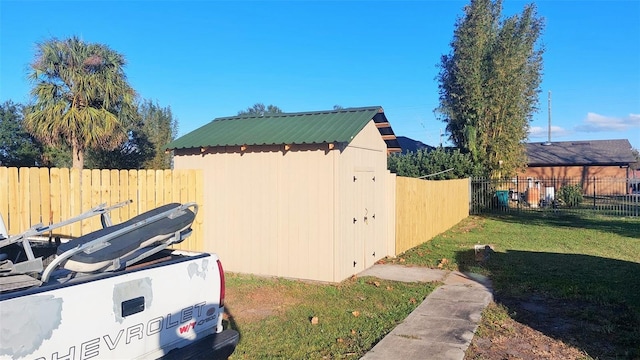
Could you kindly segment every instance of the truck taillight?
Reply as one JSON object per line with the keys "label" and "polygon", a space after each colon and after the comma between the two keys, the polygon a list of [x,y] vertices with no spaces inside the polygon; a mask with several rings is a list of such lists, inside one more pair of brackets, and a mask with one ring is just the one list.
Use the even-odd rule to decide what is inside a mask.
{"label": "truck taillight", "polygon": [[224,272],[221,261],[218,258],[217,263],[219,271],[220,283],[220,292],[219,307],[223,307],[224,306],[225,292],[225,279]]}

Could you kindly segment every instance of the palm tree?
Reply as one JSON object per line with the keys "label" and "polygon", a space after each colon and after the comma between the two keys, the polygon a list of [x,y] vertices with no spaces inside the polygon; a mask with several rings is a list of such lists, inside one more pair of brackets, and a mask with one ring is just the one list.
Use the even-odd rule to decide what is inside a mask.
{"label": "palm tree", "polygon": [[65,144],[71,147],[73,168],[83,169],[84,164],[84,153],[89,148],[113,149],[126,139],[125,124],[135,111],[134,102],[135,93],[128,83],[123,68],[125,61],[123,56],[104,45],[86,43],[76,37],[63,40],[54,39],[38,44],[38,51],[29,77],[35,84],[31,92],[33,101],[25,116],[25,126],[29,131],[43,142],[53,145]]}

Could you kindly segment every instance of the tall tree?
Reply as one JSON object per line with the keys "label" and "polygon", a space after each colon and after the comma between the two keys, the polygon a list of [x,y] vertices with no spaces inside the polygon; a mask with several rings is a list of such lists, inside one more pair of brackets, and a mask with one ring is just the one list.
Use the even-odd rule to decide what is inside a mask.
{"label": "tall tree", "polygon": [[7,101],[0,106],[0,166],[6,166],[21,167],[36,166],[41,164],[40,154],[42,153],[42,148],[38,141],[23,128],[23,109],[20,104],[16,104],[11,101]]}
{"label": "tall tree", "polygon": [[101,149],[88,151],[87,162],[88,166],[93,168],[136,169],[142,168],[151,169],[169,169],[171,164],[171,155],[164,152],[164,146],[174,139],[177,134],[178,125],[172,114],[170,107],[163,107],[149,100],[144,100],[137,107],[137,114],[135,120],[128,123],[126,130],[128,135],[127,140],[114,150],[107,150]]}
{"label": "tall tree", "polygon": [[635,170],[639,170],[640,168],[640,151],[637,149],[632,149],[632,152],[636,160],[636,162],[631,164],[631,166],[630,167]]}
{"label": "tall tree", "polygon": [[245,110],[238,111],[238,115],[261,115],[268,114],[283,113],[283,111],[278,107],[274,105],[270,105],[266,106],[262,103],[257,103],[250,107]]}
{"label": "tall tree", "polygon": [[114,150],[94,149],[87,151],[86,162],[87,167],[97,169],[139,169],[144,168],[145,162],[151,160],[155,154],[153,145],[142,131],[138,122],[130,126],[127,132],[128,136],[126,141],[121,144]]}
{"label": "tall tree", "polygon": [[71,145],[73,168],[83,168],[85,151],[92,148],[105,149],[113,149],[126,140],[125,119],[134,115],[134,92],[128,83],[123,69],[125,62],[124,57],[105,45],[85,43],[76,36],[65,40],[53,39],[39,44],[35,60],[31,66],[30,78],[35,84],[31,92],[34,101],[25,114],[25,124],[28,130],[45,143],[54,145],[64,143]]}
{"label": "tall tree", "polygon": [[160,107],[158,104],[146,99],[142,104],[139,105],[138,110],[142,123],[142,131],[153,146],[154,157],[145,162],[144,167],[152,169],[168,169],[171,165],[171,155],[164,152],[164,146],[176,138],[178,130],[178,123],[174,118],[170,107]]}
{"label": "tall tree", "polygon": [[436,110],[441,121],[446,122],[451,141],[463,151],[471,153],[473,159],[484,166],[490,176],[511,176],[526,165],[526,155],[524,145],[532,116],[538,108],[538,97],[542,73],[542,56],[544,51],[539,43],[543,28],[543,20],[537,16],[535,5],[527,4],[521,14],[501,20],[502,0],[472,0],[465,8],[465,15],[457,20],[450,53],[441,57],[440,70],[437,78],[439,83],[440,106]]}

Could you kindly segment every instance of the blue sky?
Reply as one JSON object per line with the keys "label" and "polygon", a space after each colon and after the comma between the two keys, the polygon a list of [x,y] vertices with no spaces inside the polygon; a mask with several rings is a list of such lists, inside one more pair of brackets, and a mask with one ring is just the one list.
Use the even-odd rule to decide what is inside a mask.
{"label": "blue sky", "polygon": [[[87,42],[103,43],[124,55],[128,62],[125,69],[130,83],[142,98],[154,100],[162,106],[170,106],[179,123],[179,136],[191,131],[218,117],[231,116],[257,102],[276,105],[287,112],[326,110],[338,105],[345,107],[382,106],[397,135],[410,137],[432,145],[439,144],[445,124],[435,119],[433,111],[438,105],[437,65],[441,55],[448,53],[456,19],[461,16],[467,1],[256,1],[105,1],[24,1],[0,0],[0,101],[28,102],[31,85],[26,78],[38,42],[77,35]],[[544,0],[535,3],[546,24],[542,39],[545,48],[543,79],[540,96],[540,110],[533,117],[529,141],[545,141],[547,137],[548,111],[548,91],[552,92],[552,140],[560,141],[627,138],[635,149],[640,149],[640,0],[586,1]],[[519,14],[528,1],[504,0],[503,16]]]}

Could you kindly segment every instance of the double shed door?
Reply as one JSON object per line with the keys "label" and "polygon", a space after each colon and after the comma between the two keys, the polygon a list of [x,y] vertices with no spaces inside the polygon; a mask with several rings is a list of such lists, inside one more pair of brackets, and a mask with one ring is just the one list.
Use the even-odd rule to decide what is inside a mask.
{"label": "double shed door", "polygon": [[353,256],[353,265],[355,272],[359,272],[373,265],[382,250],[379,243],[382,238],[381,234],[376,233],[377,229],[376,222],[380,222],[380,216],[376,214],[376,182],[375,173],[372,169],[371,171],[355,171],[353,179],[354,203],[352,218],[353,234],[352,252]]}

